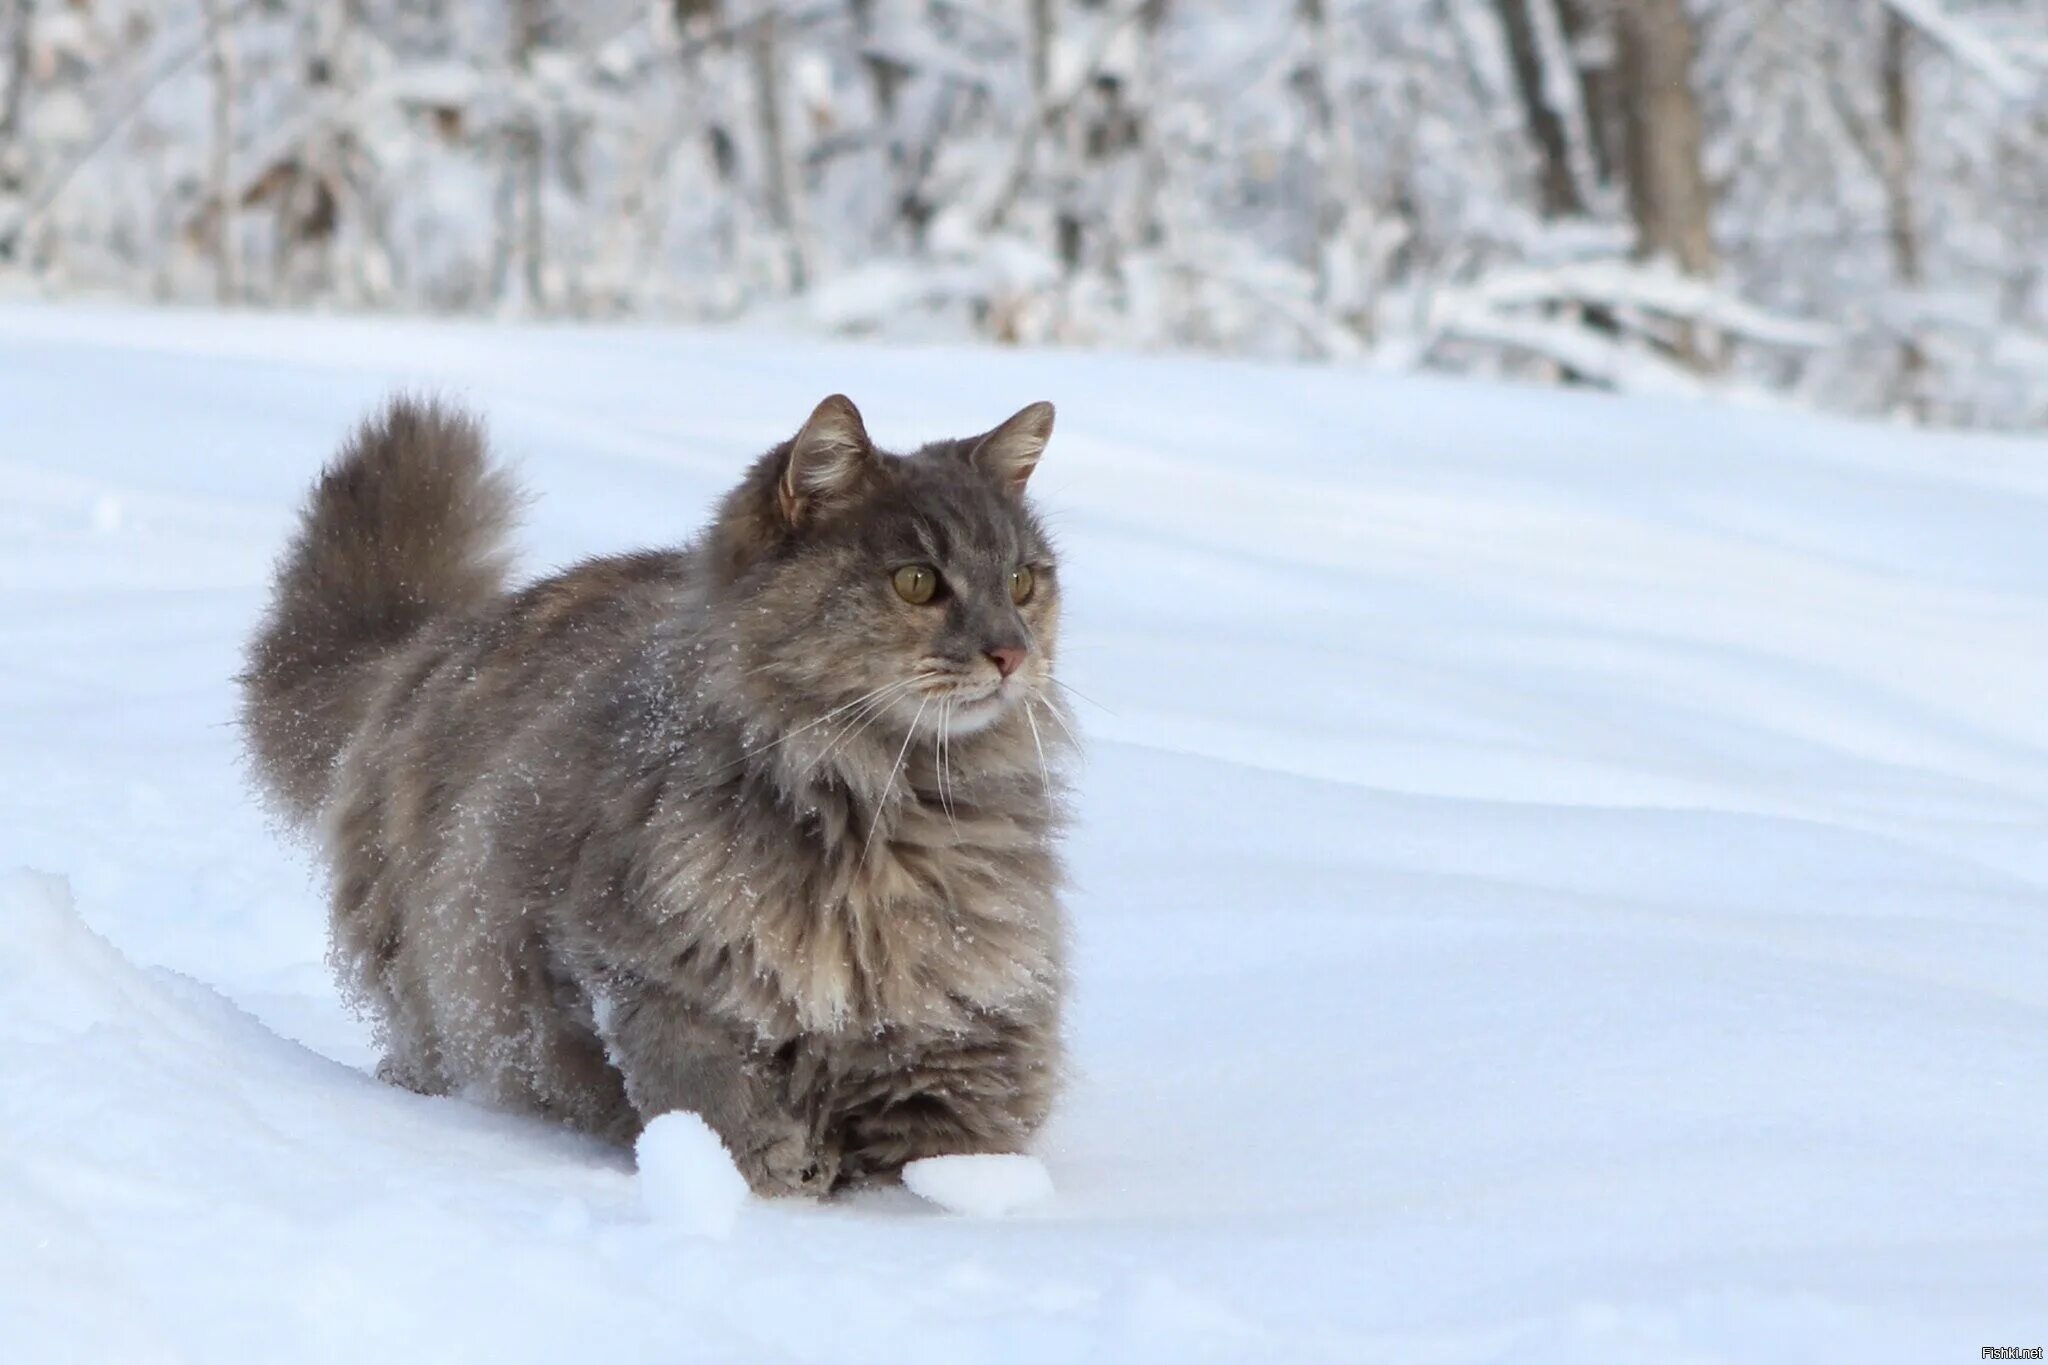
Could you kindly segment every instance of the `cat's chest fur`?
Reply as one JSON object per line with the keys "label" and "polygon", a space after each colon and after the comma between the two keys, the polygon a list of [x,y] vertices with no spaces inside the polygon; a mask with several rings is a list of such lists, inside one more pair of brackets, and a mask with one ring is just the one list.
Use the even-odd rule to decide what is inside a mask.
{"label": "cat's chest fur", "polygon": [[842,788],[819,787],[791,799],[757,791],[721,804],[709,819],[693,811],[668,841],[657,884],[660,912],[683,940],[723,951],[687,953],[692,964],[723,966],[722,980],[703,980],[769,1038],[805,1035],[959,1034],[987,1017],[1043,1008],[1060,990],[1062,932],[1048,793],[997,783],[953,782],[942,796],[936,775],[913,762],[888,804],[878,808]]}

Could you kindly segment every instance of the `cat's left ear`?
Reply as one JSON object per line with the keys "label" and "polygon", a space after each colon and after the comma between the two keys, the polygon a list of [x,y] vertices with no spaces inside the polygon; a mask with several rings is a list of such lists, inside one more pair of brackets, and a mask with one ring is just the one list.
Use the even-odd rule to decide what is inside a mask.
{"label": "cat's left ear", "polygon": [[1052,403],[1041,401],[1027,406],[979,439],[970,451],[969,460],[992,476],[1014,495],[1021,496],[1045,448],[1053,429],[1055,412]]}
{"label": "cat's left ear", "polygon": [[859,411],[847,396],[836,394],[822,400],[791,443],[777,489],[782,515],[794,527],[816,510],[828,509],[845,498],[859,483],[875,454]]}

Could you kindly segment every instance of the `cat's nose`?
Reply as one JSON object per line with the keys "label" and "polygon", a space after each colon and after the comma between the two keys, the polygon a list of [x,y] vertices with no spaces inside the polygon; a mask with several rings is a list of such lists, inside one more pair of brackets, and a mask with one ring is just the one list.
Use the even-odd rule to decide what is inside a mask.
{"label": "cat's nose", "polygon": [[1020,667],[1026,656],[1027,651],[1021,647],[992,647],[985,651],[987,657],[995,664],[1002,678],[1008,678]]}

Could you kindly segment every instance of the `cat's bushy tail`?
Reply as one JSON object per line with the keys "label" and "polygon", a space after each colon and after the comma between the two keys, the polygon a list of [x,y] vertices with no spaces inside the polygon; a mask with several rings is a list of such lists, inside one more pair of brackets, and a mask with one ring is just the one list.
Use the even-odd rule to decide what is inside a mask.
{"label": "cat's bushy tail", "polygon": [[299,528],[280,562],[269,609],[246,654],[242,722],[259,774],[288,814],[303,820],[318,809],[340,750],[362,719],[375,661],[410,638],[433,618],[479,606],[502,592],[508,557],[504,543],[517,509],[518,496],[506,476],[489,468],[482,431],[475,418],[431,400],[400,397],[363,422],[324,472],[302,513]]}

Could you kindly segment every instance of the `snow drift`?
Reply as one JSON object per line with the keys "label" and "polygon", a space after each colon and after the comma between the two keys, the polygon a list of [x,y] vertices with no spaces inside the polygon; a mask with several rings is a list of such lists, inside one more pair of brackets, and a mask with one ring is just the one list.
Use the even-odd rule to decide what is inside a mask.
{"label": "snow drift", "polygon": [[[1941,1360],[2048,1332],[2048,445],[1928,436],[1753,412],[1263,367],[1089,356],[832,348],[735,333],[449,326],[35,309],[0,309],[0,866],[43,869],[0,881],[0,1348],[10,1360],[955,1359],[1550,1361]],[[1073,1090],[1039,1151],[1058,1193],[1016,1219],[951,1218],[900,1189],[815,1206],[742,1204],[722,1241],[649,1214],[629,1158],[543,1126],[375,1084],[370,1042],[340,1008],[322,963],[322,897],[302,856],[273,837],[237,770],[229,676],[297,497],[354,416],[401,381],[476,403],[537,492],[527,565],[686,534],[733,475],[833,389],[855,394],[884,442],[911,442],[1040,395],[1060,402],[1063,428],[1035,484],[1065,545],[1072,615],[1063,663],[1089,732],[1077,840]]]}

